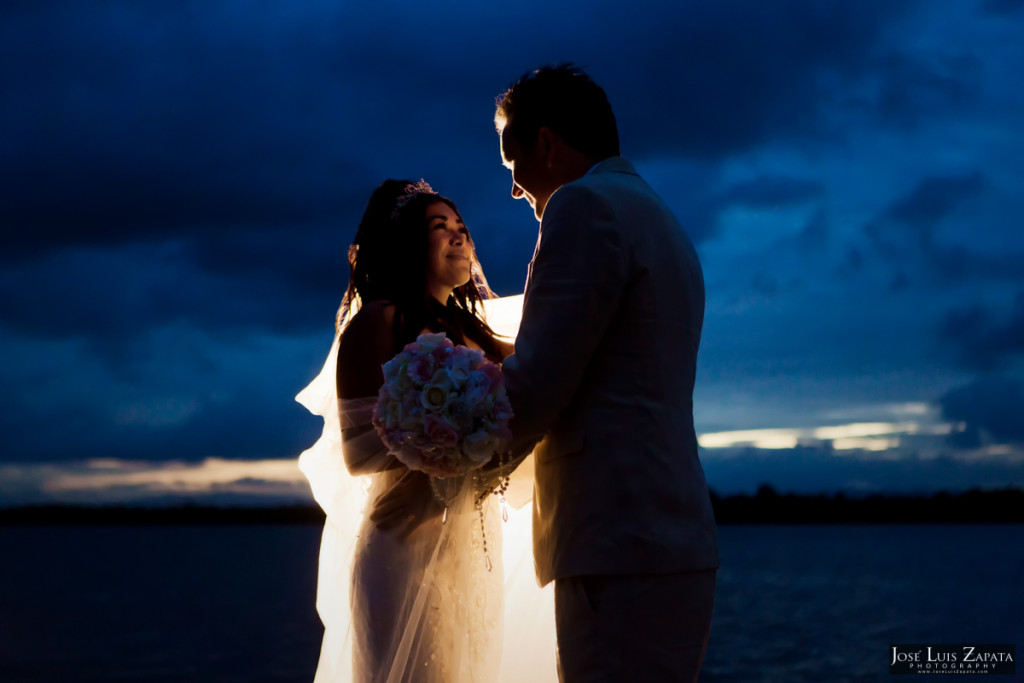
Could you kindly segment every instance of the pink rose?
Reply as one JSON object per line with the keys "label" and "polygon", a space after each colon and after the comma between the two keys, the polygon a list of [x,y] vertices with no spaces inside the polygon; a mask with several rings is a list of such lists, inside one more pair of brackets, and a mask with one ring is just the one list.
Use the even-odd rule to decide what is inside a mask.
{"label": "pink rose", "polygon": [[410,378],[418,384],[422,385],[428,382],[434,374],[436,369],[434,360],[432,356],[428,354],[417,354],[408,362],[408,373]]}
{"label": "pink rose", "polygon": [[411,359],[411,354],[406,351],[402,351],[382,366],[385,376],[389,378],[397,376],[401,371],[409,362]]}
{"label": "pink rose", "polygon": [[403,399],[401,404],[397,404],[397,422],[402,429],[409,430],[416,430],[422,421],[424,410],[416,399],[415,393],[409,392]]}
{"label": "pink rose", "polygon": [[465,382],[472,371],[472,356],[466,353],[461,353],[457,351],[444,359],[444,368],[450,379],[455,385],[459,385]]}
{"label": "pink rose", "polygon": [[491,390],[493,379],[482,369],[480,370],[474,370],[469,376],[464,386],[464,392],[465,400],[471,405],[477,405],[483,402]]}
{"label": "pink rose", "polygon": [[410,345],[416,353],[430,353],[439,348],[451,348],[455,345],[442,333],[425,333],[418,336],[415,342]]}
{"label": "pink rose", "polygon": [[444,416],[434,413],[428,413],[424,419],[424,432],[434,445],[444,448],[451,448],[457,445],[461,436],[455,426],[450,423]]}
{"label": "pink rose", "polygon": [[429,355],[433,358],[435,365],[443,365],[448,357],[453,356],[453,350],[451,347],[441,346],[430,351]]}
{"label": "pink rose", "polygon": [[486,363],[481,369],[492,381],[492,385],[503,385],[504,379],[499,366],[493,363]]}

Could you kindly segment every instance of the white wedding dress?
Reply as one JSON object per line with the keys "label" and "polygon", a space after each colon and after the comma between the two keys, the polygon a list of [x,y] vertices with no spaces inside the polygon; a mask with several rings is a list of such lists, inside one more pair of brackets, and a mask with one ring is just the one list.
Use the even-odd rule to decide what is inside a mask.
{"label": "white wedding dress", "polygon": [[[323,436],[300,456],[299,464],[327,517],[322,538],[316,607],[326,630],[314,683],[439,683],[544,682],[557,680],[552,585],[540,590],[534,576],[531,535],[532,459],[528,459],[513,474],[505,505],[490,495],[481,514],[475,507],[472,480],[465,482],[454,496],[445,515],[424,523],[405,539],[379,529],[367,518],[367,506],[396,482],[403,469],[358,476],[348,474],[342,453],[341,428],[369,424],[375,397],[347,400],[340,405],[335,392],[336,338],[320,375],[296,397],[310,411],[325,418]],[[514,337],[522,297],[485,300],[488,322],[497,331]],[[345,444],[365,457],[386,457],[386,451],[372,428]]]}

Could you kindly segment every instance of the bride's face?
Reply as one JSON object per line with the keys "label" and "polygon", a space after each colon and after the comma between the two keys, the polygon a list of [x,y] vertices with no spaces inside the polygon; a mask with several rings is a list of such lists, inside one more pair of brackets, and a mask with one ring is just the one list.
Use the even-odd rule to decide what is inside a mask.
{"label": "bride's face", "polygon": [[471,257],[473,249],[468,230],[457,213],[444,202],[437,202],[427,206],[426,215],[428,237],[427,290],[442,302],[446,302],[453,289],[467,283],[471,276],[470,269]]}

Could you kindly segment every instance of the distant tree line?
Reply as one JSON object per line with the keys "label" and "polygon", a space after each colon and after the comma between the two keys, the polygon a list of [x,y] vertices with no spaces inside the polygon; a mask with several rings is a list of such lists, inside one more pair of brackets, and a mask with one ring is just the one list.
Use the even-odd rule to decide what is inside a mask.
{"label": "distant tree line", "polygon": [[767,484],[760,486],[756,494],[721,497],[712,492],[712,503],[718,524],[910,524],[935,523],[1024,523],[1024,490],[1012,488],[997,490],[974,489],[958,494],[943,492],[926,496],[900,495],[874,495],[854,497],[841,493],[830,495],[815,495],[781,494]]}
{"label": "distant tree line", "polygon": [[[712,490],[712,503],[718,524],[919,524],[944,523],[1024,523],[1024,490],[1012,488],[997,490],[974,489],[956,494],[944,492],[930,495],[873,495],[857,497],[841,493],[826,495],[781,494],[765,483],[754,495],[719,496]],[[321,525],[324,521],[324,511],[313,505],[249,506],[217,506],[188,503],[183,505],[154,507],[117,505],[90,506],[62,505],[40,505],[0,508],[0,525],[229,525],[298,524]]]}
{"label": "distant tree line", "polygon": [[310,505],[256,506],[219,506],[194,504],[190,503],[177,506],[148,507],[137,505],[37,505],[0,509],[0,524],[47,525],[266,525],[323,524],[325,515],[319,507]]}

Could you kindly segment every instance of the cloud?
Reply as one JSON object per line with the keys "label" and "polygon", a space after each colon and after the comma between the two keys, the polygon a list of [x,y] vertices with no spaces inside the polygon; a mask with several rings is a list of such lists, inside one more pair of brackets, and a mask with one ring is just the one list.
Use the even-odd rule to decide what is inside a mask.
{"label": "cloud", "polygon": [[133,356],[118,358],[117,365],[89,352],[90,343],[78,340],[32,340],[0,336],[0,347],[12,365],[0,368],[0,431],[5,435],[1,459],[8,462],[69,461],[90,458],[195,461],[210,457],[241,459],[293,457],[319,437],[323,422],[295,403],[293,397],[320,367],[334,331],[329,324],[323,332],[307,337],[250,334],[240,338],[169,327],[139,339]]}
{"label": "cloud", "polygon": [[[700,382],[728,409],[714,431],[774,426],[764,416],[822,402],[924,401],[949,389],[952,372],[931,357],[936,321],[980,303],[977,334],[939,336],[951,348],[1013,360],[1017,322],[997,305],[1024,280],[1024,246],[1009,219],[1020,214],[1018,42],[1004,21],[933,3],[880,0],[827,6],[808,0],[771,6],[734,0],[699,4],[644,0],[583,5],[526,0],[516,5],[306,2],[253,8],[237,0],[163,5],[127,3],[94,7],[60,1],[4,3],[0,11],[0,157],[0,264],[0,338],[4,458],[61,462],[103,454],[128,459],[283,458],[311,442],[320,426],[290,399],[323,355],[347,276],[344,254],[370,191],[385,177],[423,177],[457,201],[473,232],[492,286],[503,293],[520,292],[538,229],[526,206],[511,199],[492,124],[493,97],[525,68],[568,59],[583,64],[608,91],[620,121],[624,151],[676,212],[700,250],[709,290]],[[749,411],[734,409],[739,394],[755,398]],[[861,229],[875,221],[877,241]]]}
{"label": "cloud", "polygon": [[[4,232],[0,259],[21,260],[75,247],[119,249],[122,244],[178,244],[201,271],[246,280],[237,289],[269,295],[268,325],[315,324],[301,313],[300,287],[312,288],[321,301],[338,298],[345,263],[340,259],[368,193],[384,175],[426,175],[440,180],[471,214],[494,286],[509,293],[521,287],[533,240],[524,211],[507,200],[507,176],[497,166],[496,145],[490,122],[490,99],[523,68],[568,57],[590,65],[617,105],[629,154],[651,159],[680,155],[711,159],[777,141],[814,136],[831,126],[821,93],[871,73],[869,55],[913,4],[876,1],[825,11],[812,2],[791,3],[782,22],[774,9],[733,1],[707,6],[669,6],[649,0],[634,6],[601,6],[582,16],[571,7],[545,11],[552,19],[524,36],[515,21],[530,16],[538,2],[499,11],[474,5],[444,11],[405,5],[397,20],[377,7],[320,3],[243,12],[233,1],[165,9],[140,6],[85,10],[73,3],[8,7],[0,34],[7,63],[32,64],[31,69],[4,71],[6,99],[0,106],[0,125],[9,131],[0,218],[19,229]],[[769,177],[732,189],[737,202],[790,202],[815,192],[814,181]],[[610,59],[594,33],[613,25],[627,59]],[[712,230],[695,199],[683,206],[696,241]],[[461,36],[457,50],[446,45],[424,50],[420,34],[438,29]],[[156,292],[174,310],[194,279],[187,265],[179,265],[184,291]],[[243,304],[202,322],[229,325],[247,312]],[[203,301],[238,299],[236,290],[216,285]],[[88,327],[115,325],[112,308],[89,317]],[[298,307],[275,305],[276,284]],[[29,298],[26,308],[45,309],[48,301]],[[521,253],[521,264],[497,257]]]}
{"label": "cloud", "polygon": [[115,503],[179,503],[200,501],[223,504],[312,503],[312,498],[308,483],[299,471],[295,460],[233,461],[210,458],[198,462],[186,463],[173,461],[158,463],[112,459],[95,459],[80,463],[0,464],[0,494],[5,505],[52,503],[110,504]]}
{"label": "cloud", "polygon": [[944,221],[951,216],[968,201],[979,194],[985,186],[985,178],[982,173],[976,171],[956,176],[936,176],[922,179],[912,191],[895,201],[876,219],[867,224],[866,231],[882,255],[897,258],[905,258],[916,251],[929,252],[935,248],[935,233]]}
{"label": "cloud", "polygon": [[[711,5],[670,5],[648,0],[637,5],[588,8],[588,15],[543,7],[550,20],[524,34],[516,23],[542,4],[527,2],[510,13],[468,4],[449,12],[405,4],[397,17],[378,8],[314,3],[244,12],[232,1],[160,8],[133,5],[86,9],[72,3],[23,6],[4,10],[0,57],[31,68],[4,71],[6,100],[0,107],[0,125],[11,134],[6,148],[0,216],[19,229],[4,236],[3,259],[35,254],[58,245],[106,245],[261,227],[293,227],[345,221],[383,175],[400,174],[410,157],[448,173],[467,170],[460,157],[498,174],[495,138],[490,123],[490,101],[509,80],[528,67],[568,57],[589,63],[618,104],[628,148],[638,157],[678,153],[705,158],[731,154],[774,140],[811,137],[828,127],[821,94],[872,68],[865,59],[887,26],[907,12],[908,3],[874,1],[827,9],[807,0],[789,4],[781,21],[777,9],[732,0]],[[621,58],[609,59],[603,43],[585,30],[564,31],[566,24],[606,31],[613,24]],[[459,49],[424,44],[421,35],[434,31],[460,36]],[[463,178],[455,187],[468,193],[474,184]]]}
{"label": "cloud", "polygon": [[331,328],[333,314],[347,285],[348,271],[344,258],[346,242],[340,231],[309,231],[307,239],[254,230],[231,239],[127,245],[114,248],[65,249],[5,267],[0,273],[0,314],[7,332],[54,339],[66,338],[90,340],[96,351],[116,364],[130,360],[151,331],[178,325],[219,333],[274,332],[296,335]]}
{"label": "cloud", "polygon": [[721,200],[724,204],[735,203],[754,208],[769,208],[797,204],[819,197],[824,189],[821,181],[783,176],[762,175],[752,180],[735,184],[725,192]]}
{"label": "cloud", "polygon": [[337,223],[372,190],[374,173],[356,158],[364,149],[350,143],[355,127],[352,88],[330,89],[318,56],[301,38],[302,23],[269,9],[234,17],[237,4],[224,2],[165,11],[139,6],[80,9],[70,3],[20,12],[4,24],[4,57],[32,68],[4,73],[6,98],[0,116],[13,141],[0,177],[7,188],[0,205],[3,221],[20,229],[4,233],[4,259],[32,254],[62,245],[108,245],[264,227],[290,230],[311,224]]}
{"label": "cloud", "polygon": [[[151,399],[141,399],[112,414],[108,405],[79,404],[67,411],[42,408],[27,410],[1,404],[5,410],[0,426],[5,432],[3,460],[8,462],[55,461],[74,461],[88,458],[194,462],[210,457],[229,459],[259,459],[295,456],[318,438],[323,425],[296,405],[286,387],[277,392],[261,388],[260,395],[233,393],[226,401],[209,400],[193,404],[157,403]],[[140,393],[154,390],[140,387]]]}
{"label": "cloud", "polygon": [[865,422],[819,426],[812,428],[784,428],[734,431],[718,433],[704,433],[699,436],[699,444],[704,448],[728,448],[740,445],[748,445],[761,450],[770,449],[791,449],[801,445],[820,445],[834,451],[853,450],[876,451],[890,451],[899,446],[901,438],[920,434],[933,435],[950,433],[949,425],[939,424],[927,425],[917,421],[895,422]]}
{"label": "cloud", "polygon": [[[641,63],[633,89],[646,91],[642,107],[631,108],[624,120],[633,127],[646,130],[644,141],[689,155],[712,158],[735,154],[777,140],[796,142],[839,138],[842,134],[835,124],[833,106],[843,101],[843,93],[875,71],[872,59],[887,31],[898,25],[913,4],[872,2],[827,7],[811,2],[789,3],[780,17],[778,7],[727,2],[710,5],[690,5],[677,20],[660,16],[660,29],[649,26],[647,42],[659,47],[639,51]],[[650,112],[672,112],[672,117],[650,116]],[[634,117],[644,117],[643,127]]]}
{"label": "cloud", "polygon": [[892,281],[902,289],[912,284],[947,288],[975,278],[1019,282],[1024,276],[1024,245],[1007,233],[1005,223],[997,217],[1004,211],[1013,210],[1013,203],[994,191],[987,173],[971,171],[964,173],[925,177],[908,193],[899,197],[866,224],[864,231],[875,254],[892,269]]}
{"label": "cloud", "polygon": [[965,431],[987,432],[990,438],[999,441],[1019,444],[1024,443],[1024,423],[1021,419],[1021,412],[1024,407],[1024,382],[1000,377],[984,377],[949,391],[939,401],[946,419],[965,422]]}
{"label": "cloud", "polygon": [[[12,464],[0,464],[0,499],[6,505],[49,503],[109,504],[114,503],[159,504],[189,501],[228,504],[312,503],[309,485],[298,469],[295,460],[227,460],[210,458],[195,462],[154,462],[108,459],[79,462]],[[993,489],[1024,485],[1024,451],[1008,455],[988,455],[970,459],[947,456],[886,459],[870,452],[844,451],[842,455],[827,447],[799,446],[791,449],[719,448],[702,451],[702,461],[710,487],[721,495],[753,492],[765,482],[783,493],[932,493],[939,490],[962,491],[975,487]]]}
{"label": "cloud", "polygon": [[[804,88],[822,71],[857,72],[859,50],[877,40],[883,27],[904,11],[881,1],[825,13],[808,1],[791,6],[789,20],[764,31],[774,13],[738,2],[715,8],[666,7],[653,1],[633,9],[606,7],[591,19],[623,21],[619,39],[644,44],[636,59],[609,61],[590,36],[565,33],[552,24],[524,39],[493,11],[466,7],[459,16],[412,8],[381,32],[379,10],[314,5],[238,15],[235,3],[223,2],[171,10],[132,6],[87,12],[72,3],[6,9],[3,56],[33,68],[3,73],[8,97],[0,107],[0,125],[12,131],[1,181],[0,218],[17,229],[4,232],[0,257],[16,268],[3,282],[6,321],[22,333],[91,335],[116,356],[127,338],[168,320],[184,319],[207,329],[309,331],[340,298],[347,273],[343,254],[368,193],[381,178],[418,164],[415,175],[451,177],[455,196],[471,216],[493,286],[510,293],[521,288],[534,238],[526,212],[507,199],[507,178],[498,165],[489,109],[493,95],[523,68],[578,53],[620,103],[625,137],[639,156],[732,152],[799,133],[813,107],[814,92]],[[728,200],[751,206],[799,201],[819,191],[814,181],[768,176],[733,188]],[[445,23],[469,41],[458,51],[421,49],[419,31]],[[696,241],[711,231],[698,199],[683,206]],[[475,181],[477,167],[493,168],[494,180]],[[557,14],[558,21],[585,21],[569,10]],[[513,42],[522,50],[503,51],[493,46]],[[78,283],[73,289],[56,286],[62,279]],[[66,315],[46,314],[62,303]]]}
{"label": "cloud", "polygon": [[981,78],[982,70],[980,61],[974,55],[958,54],[929,54],[925,57],[896,49],[892,49],[879,59],[874,71],[880,74],[871,97],[873,110],[883,123],[899,129],[912,130],[926,124],[931,124],[937,116],[942,117],[965,111],[976,105],[982,88]]}
{"label": "cloud", "polygon": [[926,244],[930,243],[932,236],[930,232],[964,202],[977,195],[985,187],[985,176],[981,173],[976,171],[965,175],[926,178],[908,195],[896,201],[887,211],[886,218],[919,233],[922,243]]}
{"label": "cloud", "polygon": [[964,367],[981,370],[991,370],[1004,368],[1015,359],[1024,355],[1024,291],[1018,291],[1014,304],[1007,315],[1001,315],[987,306],[980,304],[954,309],[946,313],[938,327],[941,340],[954,350],[956,360]]}
{"label": "cloud", "polygon": [[998,17],[1002,17],[1024,10],[1024,0],[983,0],[980,4],[980,8],[982,12]]}

